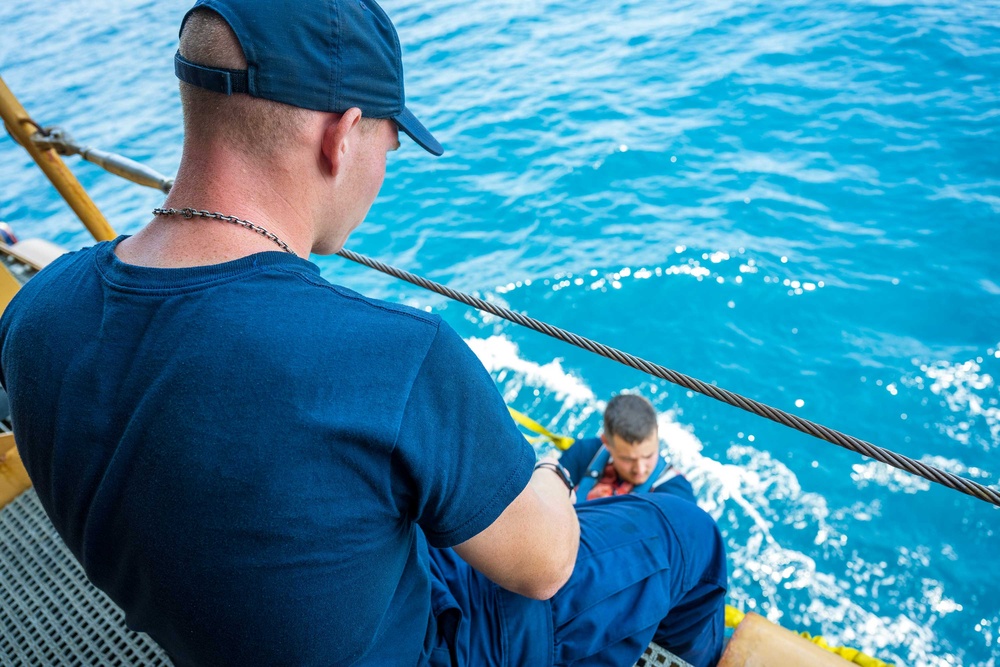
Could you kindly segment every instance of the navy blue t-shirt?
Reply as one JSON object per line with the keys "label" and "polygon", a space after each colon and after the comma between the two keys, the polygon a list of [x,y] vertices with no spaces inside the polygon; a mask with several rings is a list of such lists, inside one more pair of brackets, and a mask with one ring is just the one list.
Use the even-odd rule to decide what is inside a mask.
{"label": "navy blue t-shirt", "polygon": [[0,371],[10,397],[17,444],[43,506],[92,581],[125,610],[129,625],[154,637],[179,665],[320,664],[423,664],[437,639],[425,542],[442,548],[461,543],[488,527],[529,482],[535,454],[513,424],[490,376],[455,332],[434,315],[372,300],[322,280],[316,265],[287,253],[266,252],[215,266],[174,269],[138,267],[117,260],[112,242],[64,256],[36,276],[17,294],[0,321]]}

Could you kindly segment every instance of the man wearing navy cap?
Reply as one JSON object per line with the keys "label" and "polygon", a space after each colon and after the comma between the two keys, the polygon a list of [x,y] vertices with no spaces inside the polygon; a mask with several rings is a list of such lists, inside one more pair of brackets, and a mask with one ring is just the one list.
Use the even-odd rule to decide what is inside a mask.
{"label": "man wearing navy cap", "polygon": [[539,461],[510,419],[491,378],[458,335],[437,316],[367,298],[323,280],[308,254],[337,252],[366,215],[384,179],[386,154],[398,147],[399,129],[436,156],[442,147],[405,106],[399,42],[388,16],[371,0],[200,0],[184,19],[176,65],[185,120],[184,152],[174,187],[149,224],[136,234],[61,257],[22,289],[0,320],[0,362],[19,448],[43,506],[92,581],[124,609],[130,627],[150,633],[177,665],[631,665],[653,638],[700,667],[719,658],[726,573],[722,542],[713,521],[690,503],[668,498],[614,497],[574,510],[566,471],[553,461]]}

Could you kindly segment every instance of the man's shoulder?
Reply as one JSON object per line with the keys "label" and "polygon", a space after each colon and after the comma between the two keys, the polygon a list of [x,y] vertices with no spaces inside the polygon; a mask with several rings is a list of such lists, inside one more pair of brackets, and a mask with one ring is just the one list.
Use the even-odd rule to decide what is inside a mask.
{"label": "man's shoulder", "polygon": [[603,444],[600,437],[578,438],[572,447],[576,448],[580,453],[585,453],[592,457]]}
{"label": "man's shoulder", "polygon": [[440,316],[415,308],[368,297],[346,287],[328,282],[319,275],[303,272],[298,275],[308,283],[308,293],[304,295],[290,291],[285,294],[292,303],[273,303],[265,306],[279,329],[286,329],[290,322],[298,322],[285,332],[291,336],[290,340],[303,340],[312,345],[318,340],[337,341],[338,348],[369,358],[369,364],[377,357],[389,363],[398,363],[401,355],[408,359],[407,365],[414,360],[423,359],[434,345],[441,345],[442,332],[450,334],[450,329]]}
{"label": "man's shoulder", "polygon": [[562,453],[560,460],[570,473],[575,482],[580,482],[594,456],[603,444],[599,437],[578,438],[571,447]]}
{"label": "man's shoulder", "polygon": [[98,246],[92,246],[80,250],[68,252],[58,257],[42,269],[30,280],[19,288],[3,312],[2,319],[5,324],[15,319],[21,319],[28,313],[41,313],[48,305],[58,309],[58,304],[48,304],[47,301],[71,297],[68,290],[60,290],[59,285],[72,286],[77,298],[81,291],[86,289],[85,281],[81,280],[81,272],[92,266],[91,259]]}
{"label": "man's shoulder", "polygon": [[105,244],[99,243],[93,246],[89,246],[76,250],[68,251],[57,257],[38,271],[32,278],[21,287],[19,293],[27,288],[38,289],[49,283],[67,279],[65,274],[93,268],[93,259]]}
{"label": "man's shoulder", "polygon": [[349,288],[329,282],[318,276],[308,276],[310,281],[333,301],[348,305],[357,310],[359,314],[379,318],[383,318],[388,321],[396,321],[401,324],[411,322],[418,326],[426,325],[432,329],[437,329],[440,325],[442,320],[438,315],[405,305],[393,303],[365,296]]}

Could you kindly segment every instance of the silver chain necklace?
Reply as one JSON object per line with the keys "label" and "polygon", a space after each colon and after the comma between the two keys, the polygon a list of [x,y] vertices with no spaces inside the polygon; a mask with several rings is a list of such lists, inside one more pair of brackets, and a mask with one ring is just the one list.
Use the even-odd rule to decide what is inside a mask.
{"label": "silver chain necklace", "polygon": [[272,241],[288,253],[295,255],[297,254],[282,240],[277,236],[264,228],[249,221],[237,217],[209,211],[186,208],[179,209],[171,208],[154,208],[152,214],[160,216],[167,216],[180,215],[188,219],[199,217],[214,219],[235,224],[251,230]]}

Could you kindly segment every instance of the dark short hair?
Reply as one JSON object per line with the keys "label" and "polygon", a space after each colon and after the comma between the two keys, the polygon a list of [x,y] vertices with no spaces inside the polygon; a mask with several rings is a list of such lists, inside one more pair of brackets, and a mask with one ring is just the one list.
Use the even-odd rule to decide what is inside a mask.
{"label": "dark short hair", "polygon": [[621,394],[613,397],[608,403],[604,415],[604,428],[607,436],[616,436],[629,443],[637,443],[652,435],[657,429],[656,413],[651,403],[644,397],[632,394]]}

